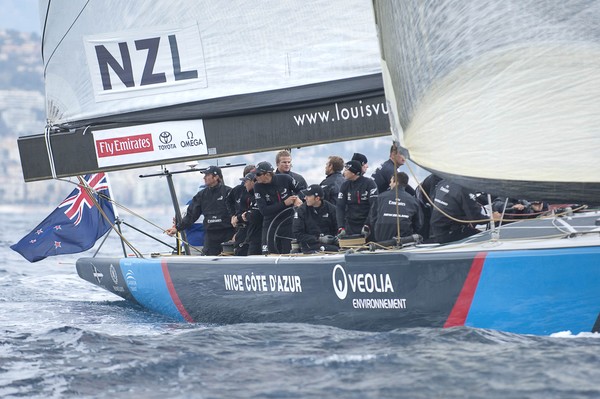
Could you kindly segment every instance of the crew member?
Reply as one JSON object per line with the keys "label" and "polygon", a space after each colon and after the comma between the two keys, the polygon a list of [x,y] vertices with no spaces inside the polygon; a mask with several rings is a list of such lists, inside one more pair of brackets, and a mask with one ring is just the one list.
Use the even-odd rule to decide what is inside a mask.
{"label": "crew member", "polygon": [[262,252],[262,231],[263,217],[258,207],[254,192],[255,178],[256,176],[254,172],[250,172],[244,177],[243,182],[248,193],[247,198],[248,202],[246,211],[242,213],[241,218],[247,224],[245,241],[244,245],[247,245],[247,255],[260,255]]}
{"label": "crew member", "polygon": [[323,189],[324,193],[323,199],[336,206],[337,198],[341,185],[344,181],[344,177],[342,175],[342,171],[344,167],[344,162],[342,158],[338,156],[330,156],[326,164],[325,169],[326,177],[320,184]]}
{"label": "crew member", "polygon": [[418,233],[422,227],[423,221],[423,216],[421,207],[416,198],[405,191],[405,188],[408,184],[409,179],[407,174],[403,172],[397,172],[398,183],[396,183],[396,177],[392,176],[390,180],[390,189],[383,193],[380,193],[377,199],[377,206],[373,208],[371,216],[371,225],[374,226],[375,234],[375,240],[380,241],[384,241],[391,240],[398,236],[403,237]]}
{"label": "crew member", "polygon": [[378,193],[377,188],[373,180],[363,176],[362,167],[361,162],[354,160],[345,164],[344,176],[346,180],[342,185],[338,196],[336,212],[338,227],[338,235],[343,235],[347,234],[352,235],[358,234],[369,235],[370,231],[369,220],[369,215],[371,207],[376,205]]}
{"label": "crew member", "polygon": [[[468,192],[465,188],[458,184],[444,179],[437,184],[434,202],[435,206],[432,212],[430,227],[431,239],[435,242],[444,243],[456,241],[471,236],[480,232],[475,226],[478,222],[490,218],[484,212],[482,207],[476,199],[475,195]],[[500,213],[494,212],[494,219],[500,218]]]}
{"label": "crew member", "polygon": [[366,176],[366,173],[369,167],[367,158],[364,154],[360,153],[354,153],[351,159],[353,161],[359,161],[361,166],[362,174],[362,176]]}
{"label": "crew member", "polygon": [[250,203],[249,194],[245,186],[245,178],[255,167],[252,163],[244,168],[242,177],[239,184],[232,188],[227,197],[226,202],[228,210],[231,215],[231,223],[235,230],[234,241],[234,255],[239,256],[246,256],[247,254],[248,246],[246,242],[247,226],[246,222],[242,218],[242,214],[247,210]]}
{"label": "crew member", "polygon": [[295,172],[291,171],[292,165],[292,160],[291,153],[286,150],[281,150],[276,155],[276,168],[275,174],[287,174],[293,178],[297,183],[298,189],[302,190],[307,188],[307,183],[303,176]]}
{"label": "crew member", "polygon": [[[390,188],[390,180],[396,169],[396,173],[400,167],[405,164],[406,158],[400,152],[395,144],[393,144],[390,149],[389,158],[376,169],[372,176],[378,188],[378,192],[382,194]],[[406,186],[405,191],[414,196],[416,191],[410,186]]]}
{"label": "crew member", "polygon": [[293,223],[293,234],[297,240],[303,253],[313,253],[323,250],[328,252],[339,250],[336,244],[337,240],[335,236],[337,232],[336,209],[334,205],[323,199],[324,191],[320,185],[315,184],[308,187],[303,193],[305,197],[305,203],[296,208]]}
{"label": "crew member", "polygon": [[419,233],[425,241],[430,235],[430,223],[433,206],[432,204],[434,200],[436,187],[438,183],[443,179],[435,174],[429,174],[421,183],[420,187],[416,193],[416,197],[420,203],[423,211],[423,225]]}
{"label": "crew member", "polygon": [[[256,176],[256,183],[254,186],[254,192],[258,207],[263,216],[262,241],[262,253],[289,253],[291,250],[292,230],[293,206],[299,206],[302,202],[298,196],[299,190],[297,181],[287,174],[275,174],[272,165],[268,162],[264,161],[257,164],[255,172]],[[289,214],[283,211],[290,208]]]}
{"label": "crew member", "polygon": [[226,197],[231,189],[223,184],[223,176],[220,168],[216,166],[211,166],[201,172],[204,174],[205,189],[199,192],[193,197],[192,202],[188,207],[185,215],[179,223],[174,224],[174,226],[165,230],[168,235],[173,236],[179,231],[189,228],[201,215],[204,215],[204,227],[205,233],[203,251],[203,255],[219,255],[222,251],[221,243],[231,240],[234,234],[234,230],[231,224],[231,216],[227,210],[226,201]]}
{"label": "crew member", "polygon": [[502,214],[508,221],[504,219],[503,224],[512,221],[509,219],[523,219],[534,218],[546,211],[548,211],[548,205],[540,201],[531,202],[523,199],[505,198],[499,197],[493,200],[492,209]]}

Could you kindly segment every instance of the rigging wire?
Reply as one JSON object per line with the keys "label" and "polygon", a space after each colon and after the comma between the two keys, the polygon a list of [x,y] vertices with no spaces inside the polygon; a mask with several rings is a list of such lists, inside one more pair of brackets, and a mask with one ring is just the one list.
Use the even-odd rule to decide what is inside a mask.
{"label": "rigging wire", "polygon": [[[95,194],[100,198],[107,201],[121,209],[149,224],[159,229],[164,233],[164,229],[146,218],[117,202],[112,198],[92,188],[85,180],[78,175],[79,183],[64,179],[56,179],[73,184],[85,190],[88,194],[103,217],[111,226],[111,227],[126,245],[135,253],[136,257],[144,257],[142,253],[129,241],[124,236],[116,227],[116,223],[107,216],[93,194]],[[200,249],[186,242],[191,247],[199,252]]]}
{"label": "rigging wire", "polygon": [[[394,170],[395,190],[395,196],[396,218],[396,222],[397,234],[396,238],[398,244],[400,241],[401,234],[400,227],[400,218],[399,205],[398,190],[399,192],[398,185],[398,168],[395,157],[393,157]],[[397,153],[399,150],[397,147],[396,149]]]}
{"label": "rigging wire", "polygon": [[[104,219],[109,223],[111,227],[119,236],[128,247],[134,252],[137,257],[144,258],[140,251],[135,248],[118,230],[113,220],[108,217],[98,202],[94,193],[101,197],[101,194],[94,190],[92,188],[81,176],[78,175],[79,185],[88,195]],[[103,196],[105,198],[109,197]]]}
{"label": "rigging wire", "polygon": [[[136,212],[130,209],[124,205],[117,202],[113,199],[102,194],[100,194],[114,205],[128,213],[133,216],[138,218],[143,221],[158,229],[163,233],[166,233],[166,230],[160,226]],[[192,245],[188,242],[180,239],[181,242],[188,245],[196,251],[200,252],[200,249]]]}
{"label": "rigging wire", "polygon": [[47,8],[46,10],[43,27],[42,28],[41,49],[41,54],[42,60],[45,65],[44,58],[44,49],[46,30],[46,26],[47,26],[50,4],[52,0],[48,0]]}
{"label": "rigging wire", "polygon": [[[87,0],[76,17],[75,18],[67,30],[63,35],[59,41],[50,55],[47,61],[44,60],[44,78],[46,75],[46,71],[50,61],[62,43],[81,15],[88,5],[90,0]],[[42,60],[44,57],[44,46],[45,40],[44,40],[49,13],[51,0],[49,0],[45,18],[44,25],[42,41]]]}

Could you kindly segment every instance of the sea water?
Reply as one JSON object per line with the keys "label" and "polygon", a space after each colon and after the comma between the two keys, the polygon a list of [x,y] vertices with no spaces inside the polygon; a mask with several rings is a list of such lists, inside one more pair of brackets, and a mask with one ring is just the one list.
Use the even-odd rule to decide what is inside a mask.
{"label": "sea water", "polygon": [[73,264],[79,255],[50,258],[32,265],[8,248],[41,221],[45,214],[0,211],[0,252],[3,261],[0,267],[0,398],[40,397],[46,398],[357,398],[600,398],[600,335],[562,332],[549,336],[526,336],[472,328],[432,329],[404,329],[380,333],[349,331],[330,327],[299,324],[260,324],[214,325],[178,323],[129,304],[117,297],[80,279]]}

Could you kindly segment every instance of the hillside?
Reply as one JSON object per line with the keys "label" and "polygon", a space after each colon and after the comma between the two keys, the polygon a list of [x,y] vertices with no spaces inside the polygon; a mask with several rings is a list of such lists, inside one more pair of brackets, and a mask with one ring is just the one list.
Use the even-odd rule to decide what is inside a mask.
{"label": "hillside", "polygon": [[0,137],[13,137],[30,134],[42,131],[44,125],[43,66],[41,58],[41,48],[39,34],[19,32],[12,30],[0,30]]}

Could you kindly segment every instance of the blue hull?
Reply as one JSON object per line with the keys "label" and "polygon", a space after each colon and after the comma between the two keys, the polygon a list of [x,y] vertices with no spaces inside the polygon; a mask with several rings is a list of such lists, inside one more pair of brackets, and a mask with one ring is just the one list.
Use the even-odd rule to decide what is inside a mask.
{"label": "blue hull", "polygon": [[182,257],[111,259],[85,258],[77,261],[77,270],[81,277],[135,303],[179,321],[225,324],[249,322],[292,322],[328,325],[349,329],[379,331],[408,327],[440,327],[466,326],[492,329],[516,333],[545,335],[568,330],[573,333],[599,331],[600,305],[600,246],[551,249],[456,252],[385,252],[309,257]]}

